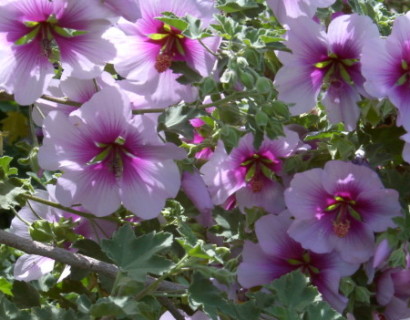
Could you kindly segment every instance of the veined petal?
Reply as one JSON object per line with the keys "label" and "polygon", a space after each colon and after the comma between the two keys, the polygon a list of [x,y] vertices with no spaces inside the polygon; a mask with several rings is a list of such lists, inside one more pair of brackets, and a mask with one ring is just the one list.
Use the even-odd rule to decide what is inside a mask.
{"label": "veined petal", "polygon": [[230,195],[234,194],[236,191],[245,186],[244,178],[242,172],[237,172],[231,165],[224,147],[221,141],[216,148],[214,154],[206,164],[202,166],[200,171],[203,175],[203,179],[208,186],[214,204],[219,205],[224,203]]}
{"label": "veined petal", "polygon": [[267,255],[285,259],[287,259],[293,256],[298,256],[301,252],[301,248],[299,244],[292,240],[286,232],[292,221],[289,214],[286,211],[281,214],[276,216],[271,214],[261,217],[255,224],[255,230],[259,244],[262,249]]}
{"label": "veined petal", "polygon": [[381,232],[385,231],[390,227],[395,227],[395,223],[391,219],[401,215],[401,207],[399,201],[399,195],[397,191],[392,189],[380,189],[382,190],[367,191],[361,192],[357,199],[358,203],[366,202],[367,206],[360,211],[364,221],[374,232]]}
{"label": "veined petal", "polygon": [[323,171],[320,169],[311,169],[311,170],[296,174],[291,182],[290,187],[285,192],[285,200],[291,214],[298,219],[310,219],[314,218],[320,220],[323,214],[323,209],[327,207],[326,199],[329,195],[324,188],[322,184],[322,179]]}
{"label": "veined petal", "polygon": [[257,192],[253,192],[249,187],[244,187],[240,189],[236,192],[237,202],[238,207],[244,212],[244,208],[260,207],[264,209],[269,213],[275,214],[279,213],[285,209],[286,207],[283,194],[284,190],[282,186],[277,182],[272,182],[265,183],[261,191]]}
{"label": "veined petal", "polygon": [[54,70],[52,65],[42,53],[42,50],[38,41],[33,41],[30,43],[22,45],[15,49],[15,67],[13,73],[13,77],[9,79],[13,87],[13,91],[16,102],[22,105],[27,105],[31,104],[41,96],[46,89],[54,74]]}
{"label": "veined petal", "polygon": [[86,210],[97,216],[106,216],[112,213],[118,209],[121,202],[116,179],[113,173],[101,163],[96,165],[91,165],[79,171],[67,171],[58,179],[56,191],[57,200],[65,206],[70,206],[76,203],[81,203]]}
{"label": "veined petal", "polygon": [[363,223],[359,222],[354,222],[350,224],[350,230],[344,238],[338,238],[334,233],[328,240],[334,243],[335,248],[340,254],[341,258],[345,261],[349,263],[363,263],[370,259],[374,252],[375,246],[374,239],[374,235],[372,231]]}
{"label": "veined petal", "polygon": [[301,244],[304,248],[320,254],[325,253],[331,252],[334,248],[334,243],[331,241],[332,237],[336,237],[333,232],[332,227],[332,217],[328,216],[324,216],[321,220],[312,219],[308,220],[297,220],[293,221],[288,231],[289,236]]}
{"label": "veined petal", "polygon": [[341,277],[336,271],[327,270],[317,275],[312,277],[312,283],[317,286],[319,291],[323,296],[324,300],[325,300],[338,312],[342,313],[346,307],[348,302],[347,298],[339,293],[339,285]]}
{"label": "veined petal", "polygon": [[164,205],[167,198],[175,197],[180,187],[181,179],[179,171],[175,163],[169,160],[164,160],[160,162],[140,159],[135,158],[124,161],[124,172],[126,172],[121,181],[120,187],[121,191],[121,198],[125,207],[131,211],[137,216],[143,219],[151,219],[157,217]]}
{"label": "veined petal", "polygon": [[376,191],[384,188],[376,172],[364,166],[355,165],[355,164],[347,162],[334,160],[336,161],[327,162],[324,168],[323,185],[327,192],[332,195],[339,191],[349,191],[353,196],[359,194],[360,192],[373,190]]}
{"label": "veined petal", "polygon": [[283,275],[296,269],[294,266],[292,266],[284,261],[268,255],[260,248],[260,246],[249,241],[245,241],[244,248],[242,254],[243,261],[239,266],[237,272],[239,283],[246,288],[248,288],[269,283],[273,280]]}
{"label": "veined petal", "polygon": [[346,130],[351,131],[355,129],[360,116],[360,110],[357,104],[361,99],[360,95],[356,89],[350,85],[342,81],[334,84],[331,84],[324,97],[322,101],[326,107],[326,111],[330,122],[335,124],[340,122],[344,123]]}

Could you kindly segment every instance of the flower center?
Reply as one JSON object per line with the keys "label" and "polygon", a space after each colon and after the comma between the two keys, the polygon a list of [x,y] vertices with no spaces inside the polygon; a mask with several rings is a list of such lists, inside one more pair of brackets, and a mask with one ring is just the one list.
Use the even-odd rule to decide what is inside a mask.
{"label": "flower center", "polygon": [[259,192],[263,190],[263,188],[267,181],[271,181],[275,180],[275,172],[280,170],[280,161],[272,157],[269,157],[256,153],[241,163],[241,166],[246,168],[245,180],[247,184],[253,192]]}
{"label": "flower center", "polygon": [[125,156],[135,157],[124,145],[125,141],[124,137],[118,136],[113,143],[101,143],[97,142],[94,144],[99,148],[103,150],[100,152],[87,163],[87,165],[92,165],[103,164],[109,171],[113,173],[116,178],[121,178],[123,174],[123,161]]}
{"label": "flower center", "polygon": [[164,72],[169,69],[171,65],[174,60],[181,60],[185,54],[184,44],[185,38],[181,33],[180,30],[174,28],[169,25],[164,23],[159,32],[148,35],[149,39],[155,43],[159,44],[161,47],[160,51],[156,58],[155,69],[160,73]]}
{"label": "flower center", "polygon": [[39,41],[40,45],[43,55],[49,59],[49,61],[53,63],[59,61],[60,55],[58,45],[55,39],[56,36],[61,36],[67,38],[78,36],[86,33],[86,31],[77,30],[68,28],[64,28],[58,25],[58,21],[55,15],[51,14],[45,21],[27,21],[23,22],[28,29],[26,34],[18,39],[14,43],[17,45],[24,45],[30,43],[34,41]]}
{"label": "flower center", "polygon": [[301,268],[302,272],[309,276],[313,274],[317,274],[321,271],[316,267],[312,265],[311,257],[309,251],[305,250],[301,257],[297,259],[289,259],[288,258],[287,263],[298,268]]}
{"label": "flower center", "polygon": [[333,231],[338,237],[343,238],[349,233],[351,225],[351,220],[352,218],[358,221],[363,221],[360,215],[355,209],[357,202],[353,200],[348,192],[340,192],[332,198],[328,200],[328,205],[324,211],[335,216],[333,222]]}
{"label": "flower center", "polygon": [[399,78],[396,82],[397,87],[398,86],[401,86],[407,83],[409,83],[410,77],[410,68],[409,64],[410,64],[407,60],[403,59],[401,61],[400,70],[401,75]]}
{"label": "flower center", "polygon": [[323,70],[324,74],[323,83],[328,86],[329,85],[333,85],[337,88],[342,87],[342,81],[350,85],[354,85],[354,82],[351,77],[349,71],[354,65],[358,63],[359,59],[344,59],[340,57],[333,53],[330,53],[327,58],[314,64],[315,68],[321,71]]}

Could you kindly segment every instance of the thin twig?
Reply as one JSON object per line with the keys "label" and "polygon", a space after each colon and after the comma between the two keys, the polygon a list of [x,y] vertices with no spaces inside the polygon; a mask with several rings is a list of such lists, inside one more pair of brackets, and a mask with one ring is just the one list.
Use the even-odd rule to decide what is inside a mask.
{"label": "thin twig", "polygon": [[25,194],[23,195],[26,199],[30,200],[62,210],[66,212],[69,212],[77,215],[91,220],[96,218],[111,221],[117,222],[118,221],[114,218],[109,216],[107,217],[97,217],[89,213],[84,212],[73,209],[69,207],[66,207],[54,202],[38,197],[29,194]]}
{"label": "thin twig", "polygon": [[[34,254],[50,258],[62,263],[78,268],[84,269],[104,275],[110,278],[115,279],[119,271],[118,267],[112,264],[101,261],[78,253],[74,253],[67,250],[45,244],[18,236],[0,229],[0,244],[4,244],[29,254]],[[168,281],[164,281],[156,288],[160,291],[183,292],[187,289],[186,286]],[[144,285],[148,286],[158,280],[152,277],[149,277]]]}
{"label": "thin twig", "polygon": [[72,101],[66,98],[60,98],[54,97],[47,95],[42,95],[41,97],[42,99],[57,103],[71,106],[76,107],[81,107],[82,103],[74,101]]}
{"label": "thin twig", "polygon": [[25,253],[38,255],[50,258],[62,263],[70,265],[77,268],[86,269],[109,277],[114,278],[119,270],[115,265],[103,262],[93,258],[85,256],[81,254],[69,252],[67,250],[51,246],[39,242],[24,238],[3,230],[0,230],[0,243],[7,245],[25,252]]}
{"label": "thin twig", "polygon": [[[210,107],[218,107],[225,104],[229,102],[235,101],[244,98],[248,98],[253,96],[262,95],[262,93],[248,92],[236,92],[222,99],[209,103],[196,106],[197,109],[202,110],[203,110]],[[156,113],[161,113],[165,111],[170,108],[163,108],[147,109],[143,108],[145,109],[137,109],[132,111],[134,115],[135,114]],[[197,104],[195,103],[189,103],[191,104],[186,104],[193,106]]]}
{"label": "thin twig", "polygon": [[174,305],[170,300],[164,297],[157,297],[157,299],[160,303],[162,305],[171,313],[176,320],[185,320],[185,318]]}

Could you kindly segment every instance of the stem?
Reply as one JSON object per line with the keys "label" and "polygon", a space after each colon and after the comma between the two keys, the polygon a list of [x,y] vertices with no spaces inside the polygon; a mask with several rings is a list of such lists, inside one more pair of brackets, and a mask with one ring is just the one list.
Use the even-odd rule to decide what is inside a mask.
{"label": "stem", "polygon": [[38,197],[29,194],[25,194],[23,195],[26,199],[30,200],[50,206],[64,211],[72,213],[91,220],[97,218],[116,222],[115,218],[111,217],[97,217],[91,214],[73,209],[69,207],[66,207],[54,202]]}
{"label": "stem", "polygon": [[[18,236],[0,229],[0,244],[4,244],[6,245],[22,251],[28,254],[34,254],[50,258],[62,263],[70,265],[77,268],[84,269],[104,275],[114,280],[119,272],[119,268],[113,264],[107,263],[78,253],[74,253],[64,249],[48,245]],[[165,281],[160,284],[158,289],[163,291],[182,292],[186,290],[186,286],[168,281]],[[151,277],[147,278],[146,285],[150,286],[152,283],[158,280]]]}
{"label": "stem", "polygon": [[[210,103],[198,105],[197,108],[202,110],[207,108],[210,107],[218,107],[228,102],[229,102],[243,98],[248,98],[254,96],[263,95],[262,93],[254,92],[236,92],[224,98]],[[161,113],[167,110],[169,108],[157,108],[153,109],[144,109],[132,110],[133,114],[157,113]],[[186,105],[194,106],[196,104],[194,103],[190,103]]]}
{"label": "stem", "polygon": [[206,51],[212,55],[217,58],[220,58],[220,56],[216,53],[211,50],[202,40],[203,39],[199,39],[199,38],[197,39],[200,44],[204,47]]}
{"label": "stem", "polygon": [[58,98],[47,95],[42,95],[41,97],[42,99],[57,103],[71,106],[76,107],[81,107],[82,103],[74,101],[69,100],[66,98]]}
{"label": "stem", "polygon": [[185,255],[170,271],[165,273],[160,277],[154,281],[149,285],[139,292],[135,297],[136,301],[141,299],[148,294],[156,289],[160,284],[163,281],[168,277],[174,273],[180,270],[184,265],[186,261],[189,257],[188,255]]}
{"label": "stem", "polygon": [[47,245],[40,242],[30,240],[2,230],[0,230],[0,243],[1,243],[20,250],[26,253],[31,254],[41,255],[72,266],[96,272],[102,274],[111,278],[115,277],[118,271],[118,267],[112,264],[106,263],[93,258],[88,257],[81,254],[70,252],[64,249]]}
{"label": "stem", "polygon": [[11,206],[11,210],[16,217],[25,224],[29,227],[31,226],[31,223],[26,220],[20,216],[16,210],[12,207]]}
{"label": "stem", "polygon": [[170,300],[164,297],[157,297],[157,299],[161,305],[163,305],[172,315],[176,320],[185,320],[185,318],[174,305]]}

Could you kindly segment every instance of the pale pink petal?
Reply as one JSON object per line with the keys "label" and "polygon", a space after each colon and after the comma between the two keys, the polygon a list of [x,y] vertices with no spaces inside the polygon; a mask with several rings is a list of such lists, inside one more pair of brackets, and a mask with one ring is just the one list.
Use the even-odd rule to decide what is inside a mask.
{"label": "pale pink petal", "polygon": [[159,162],[147,161],[135,158],[135,159],[124,161],[124,172],[128,172],[123,177],[121,183],[121,198],[125,206],[137,216],[143,219],[151,219],[157,217],[164,206],[166,199],[175,197],[180,187],[180,173],[175,163],[171,161],[167,160]]}
{"label": "pale pink petal", "polygon": [[237,202],[238,207],[245,213],[244,209],[247,208],[260,207],[264,209],[269,213],[275,214],[279,213],[285,209],[286,207],[284,199],[284,188],[277,182],[271,181],[266,183],[260,192],[253,192],[250,187],[244,187],[240,189],[236,192]]}
{"label": "pale pink petal", "polygon": [[332,227],[331,216],[325,216],[320,220],[313,219],[307,220],[297,220],[293,221],[288,231],[289,236],[301,244],[304,248],[320,254],[325,253],[331,252],[334,248],[334,244],[331,238],[335,237]]}
{"label": "pale pink petal", "polygon": [[351,131],[355,129],[360,116],[360,110],[357,104],[361,99],[357,89],[341,81],[330,86],[322,100],[322,103],[325,105],[327,114],[330,122],[334,124],[341,122],[343,122],[347,131]]}
{"label": "pale pink petal", "polygon": [[364,166],[359,166],[349,162],[340,161],[334,160],[336,161],[327,162],[324,168],[323,181],[322,179],[323,186],[329,194],[334,194],[338,191],[349,191],[354,196],[363,191],[377,191],[384,188],[376,172]]}
{"label": "pale pink petal", "polygon": [[203,175],[203,179],[208,186],[214,204],[219,205],[223,204],[227,200],[229,196],[233,194],[242,187],[246,185],[242,174],[233,170],[229,160],[227,161],[228,156],[222,143],[220,141],[211,159],[206,164],[202,166],[200,170]]}
{"label": "pale pink petal", "polygon": [[43,276],[52,272],[54,268],[55,260],[46,257],[35,255],[25,254],[18,258],[14,265],[14,269],[13,274],[16,280],[28,282],[34,280],[38,280]]}
{"label": "pale pink petal", "polygon": [[285,200],[291,214],[298,219],[310,219],[315,218],[319,219],[323,213],[323,209],[327,207],[326,199],[330,196],[325,190],[322,184],[322,179],[323,173],[321,169],[313,169],[302,173],[297,173],[291,183],[290,187],[285,192]]}
{"label": "pale pink petal", "polygon": [[242,254],[242,262],[237,269],[238,281],[243,287],[248,288],[270,283],[273,280],[295,269],[296,268],[284,261],[268,255],[260,248],[260,246],[249,241],[245,241],[244,248]]}

